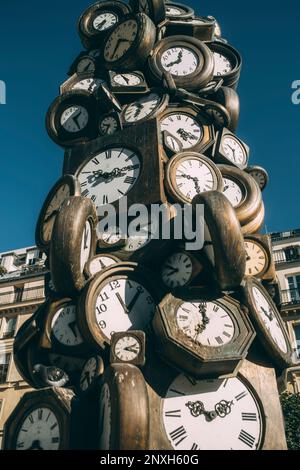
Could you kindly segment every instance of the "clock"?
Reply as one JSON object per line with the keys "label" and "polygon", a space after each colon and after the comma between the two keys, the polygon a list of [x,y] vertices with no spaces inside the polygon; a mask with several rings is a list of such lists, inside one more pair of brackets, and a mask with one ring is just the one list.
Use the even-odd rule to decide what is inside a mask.
{"label": "clock", "polygon": [[208,289],[189,288],[184,295],[168,294],[161,302],[152,322],[155,335],[156,348],[160,356],[176,368],[197,377],[218,377],[225,374],[233,374],[237,369],[242,359],[246,357],[249,348],[255,336],[252,325],[236,300],[220,293],[209,293]]}
{"label": "clock", "polygon": [[159,116],[160,128],[164,138],[164,146],[167,152],[170,154],[178,153],[187,150],[191,150],[197,152],[202,152],[214,144],[214,131],[213,127],[209,122],[195,107],[191,105],[184,107],[180,105],[172,104],[167,107]]}
{"label": "clock", "polygon": [[103,42],[101,49],[101,58],[106,69],[115,70],[135,70],[144,65],[154,45],[156,37],[156,28],[151,19],[143,13],[138,13],[137,15],[125,17],[122,21],[118,23],[106,37]]}
{"label": "clock", "polygon": [[101,136],[112,135],[122,130],[123,127],[121,119],[120,114],[116,112],[112,112],[101,115],[98,125],[99,133]]}
{"label": "clock", "polygon": [[268,235],[255,234],[257,235],[253,235],[245,236],[246,262],[246,270],[245,274],[249,276],[253,276],[263,280],[274,281],[276,276],[275,269],[274,258],[273,260],[271,241]]}
{"label": "clock", "polygon": [[219,103],[226,108],[227,112],[229,113],[230,119],[229,123],[228,128],[231,132],[235,132],[238,126],[240,111],[240,102],[238,93],[234,89],[229,87],[222,86],[209,98]]}
{"label": "clock", "polygon": [[117,263],[120,261],[117,257],[111,254],[107,253],[103,254],[99,254],[92,258],[88,261],[85,267],[85,273],[88,279],[98,273],[104,269]]}
{"label": "clock", "polygon": [[214,69],[213,73],[214,77],[222,77],[224,86],[231,87],[235,89],[237,87],[241,71],[242,61],[241,57],[238,51],[228,44],[221,42],[216,42],[216,41],[207,44],[209,48],[213,54],[214,65]]}
{"label": "clock", "polygon": [[131,364],[137,366],[145,366],[145,347],[146,337],[144,331],[128,331],[124,332],[114,333],[111,338],[110,359],[111,364],[119,363],[124,364]]}
{"label": "clock", "polygon": [[273,301],[261,283],[253,277],[246,277],[241,289],[242,301],[249,310],[250,317],[262,345],[268,354],[279,368],[283,368],[290,367],[293,363],[291,346],[286,327]]}
{"label": "clock", "polygon": [[118,113],[122,111],[122,107],[115,95],[113,94],[105,83],[101,83],[97,91],[97,98],[100,108],[101,108],[106,111],[113,111],[118,112]]}
{"label": "clock", "polygon": [[121,231],[120,227],[116,226],[108,225],[106,226],[104,231],[100,230],[100,224],[99,224],[97,236],[98,236],[98,248],[102,253],[110,252],[119,248],[124,247],[126,240],[126,234]]}
{"label": "clock", "polygon": [[251,175],[259,186],[262,192],[265,189],[268,184],[269,180],[269,176],[267,172],[264,168],[257,166],[250,166],[244,170]]}
{"label": "clock", "polygon": [[57,181],[57,182],[49,192],[43,205],[37,222],[35,236],[36,244],[41,251],[48,253],[50,243],[54,224],[57,214],[61,205],[65,199],[71,196],[76,196],[80,195],[80,186],[78,180],[72,175],[65,175]]}
{"label": "clock", "polygon": [[262,205],[262,197],[260,189],[253,179],[249,177],[249,175],[238,168],[227,165],[217,165],[221,172],[223,177],[224,185],[223,193],[235,209],[239,221],[242,226],[244,226],[253,220],[254,217],[260,212]]}
{"label": "clock", "polygon": [[225,196],[220,191],[208,191],[196,196],[192,202],[194,207],[199,204],[204,205],[204,219],[205,223],[204,230],[204,236],[205,240],[204,247],[205,252],[212,267],[215,278],[220,288],[225,291],[233,290],[240,285],[245,273],[246,259],[244,241],[239,222],[232,206]]}
{"label": "clock", "polygon": [[84,76],[87,74],[94,76],[98,76],[98,74],[101,78],[102,69],[101,64],[99,60],[99,52],[96,48],[96,50],[92,50],[88,52],[86,51],[81,52],[76,58],[71,65],[67,74],[67,75],[71,77],[75,74]]}
{"label": "clock", "polygon": [[169,96],[156,89],[152,89],[149,93],[141,97],[137,100],[123,107],[122,115],[122,119],[125,126],[132,125],[138,122],[142,122],[153,118],[157,116],[166,109],[169,101]]}
{"label": "clock", "polygon": [[88,92],[92,94],[96,92],[100,85],[104,80],[96,76],[95,73],[88,72],[79,74],[75,73],[66,81],[60,86],[60,94],[63,94],[69,91],[76,90],[83,90]]}
{"label": "clock", "polygon": [[170,2],[165,2],[166,13],[166,17],[171,21],[175,19],[186,19],[193,18],[194,16],[194,10],[188,6],[180,3]]}
{"label": "clock", "polygon": [[94,256],[96,247],[96,227],[98,220],[94,205],[91,201],[85,198],[79,196],[66,199],[61,207],[56,219],[54,226],[50,249],[50,268],[54,287],[57,292],[67,296],[71,296],[82,289],[86,281],[84,274],[84,269],[87,262],[90,258]]}
{"label": "clock", "polygon": [[151,273],[134,263],[120,263],[105,270],[91,279],[83,291],[80,295],[78,307],[78,323],[85,340],[93,347],[97,349],[101,348],[104,349],[106,345],[110,345],[112,333],[117,332],[131,330],[144,330],[152,319],[158,304],[159,291],[151,278]]}
{"label": "clock", "polygon": [[97,133],[95,122],[97,115],[97,102],[93,96],[88,91],[82,90],[75,90],[64,93],[54,100],[48,110],[46,118],[46,126],[49,137],[56,143],[63,147],[68,147],[84,143],[96,137]]}
{"label": "clock", "polygon": [[206,45],[202,42],[194,38],[187,36],[172,36],[161,40],[156,44],[148,61],[150,75],[152,79],[159,83],[161,82],[165,71],[170,72],[177,86],[189,90],[198,90],[204,87],[209,83],[213,76],[214,63],[212,54]]}
{"label": "clock", "polygon": [[100,401],[99,450],[144,450],[148,448],[149,444],[149,401],[147,388],[145,380],[140,370],[135,366],[131,364],[113,364],[106,369],[102,382]]}
{"label": "clock", "polygon": [[211,102],[209,102],[203,106],[203,111],[210,119],[215,127],[219,129],[221,128],[228,127],[230,124],[230,116],[226,108],[223,106],[217,103]]}
{"label": "clock", "polygon": [[182,250],[178,251],[175,251],[168,255],[164,261],[161,267],[160,275],[163,282],[166,287],[170,289],[175,289],[179,287],[183,287],[188,285],[196,278],[198,274],[202,271],[203,267],[200,261],[191,253],[187,251]]}
{"label": "clock", "polygon": [[96,392],[98,388],[101,377],[104,372],[104,364],[103,359],[99,356],[93,356],[88,359],[84,364],[80,377],[79,385],[79,389],[82,394],[86,394],[90,395],[92,392]]}
{"label": "clock", "polygon": [[216,162],[228,164],[234,166],[243,170],[247,167],[249,159],[249,155],[250,151],[249,147],[243,142],[235,135],[227,129],[222,129],[218,134],[213,150],[213,157]]}
{"label": "clock", "polygon": [[194,37],[198,40],[205,42],[213,40],[215,27],[215,19],[212,17],[194,16],[194,18],[185,19],[178,17],[169,18],[165,26],[166,30],[165,36],[170,37],[174,35],[181,35]]}
{"label": "clock", "polygon": [[120,100],[123,98],[126,102],[132,95],[138,94],[136,95],[143,94],[149,92],[149,90],[144,74],[140,71],[125,72],[121,73],[120,72],[108,71],[110,87],[113,93],[117,94]]}
{"label": "clock", "polygon": [[153,22],[157,25],[165,20],[166,16],[166,8],[164,0],[130,0],[130,4],[134,12],[138,13],[140,12],[145,14],[150,17]]}
{"label": "clock", "polygon": [[179,153],[170,159],[165,171],[165,182],[166,188],[173,201],[183,204],[187,203],[191,203],[194,197],[202,192],[214,190],[222,191],[223,187],[222,175],[214,163],[205,156],[195,152],[186,151]]}
{"label": "clock", "polygon": [[66,450],[70,448],[71,436],[71,404],[75,394],[70,390],[59,388],[48,388],[38,391],[28,392],[23,396],[5,424],[4,433],[4,450]]}
{"label": "clock", "polygon": [[78,23],[78,32],[83,46],[90,49],[99,47],[108,33],[125,15],[129,14],[131,10],[129,6],[118,0],[112,1],[100,1],[87,8],[80,17]]}

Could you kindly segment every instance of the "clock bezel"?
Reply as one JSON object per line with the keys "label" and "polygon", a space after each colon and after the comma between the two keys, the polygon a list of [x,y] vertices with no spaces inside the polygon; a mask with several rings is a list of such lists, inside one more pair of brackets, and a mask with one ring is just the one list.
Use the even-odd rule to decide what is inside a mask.
{"label": "clock bezel", "polygon": [[[250,148],[246,144],[227,128],[223,128],[223,129],[219,131],[217,135],[215,144],[213,148],[212,153],[213,159],[218,163],[225,164],[241,169],[239,170],[244,170],[247,168],[249,160]],[[223,140],[225,137],[229,137],[236,141],[242,149],[245,156],[245,163],[241,164],[235,163],[227,157],[224,151],[223,146]]]}
{"label": "clock bezel", "polygon": [[[113,364],[117,363],[126,364],[130,364],[141,367],[145,365],[146,357],[145,358],[146,350],[145,346],[146,342],[146,336],[144,331],[130,330],[126,332],[118,332],[113,334],[111,338],[110,357],[110,363]],[[129,361],[125,361],[119,358],[115,350],[116,346],[120,340],[125,337],[131,337],[135,339],[138,343],[140,347],[140,349],[137,355],[134,359]]]}

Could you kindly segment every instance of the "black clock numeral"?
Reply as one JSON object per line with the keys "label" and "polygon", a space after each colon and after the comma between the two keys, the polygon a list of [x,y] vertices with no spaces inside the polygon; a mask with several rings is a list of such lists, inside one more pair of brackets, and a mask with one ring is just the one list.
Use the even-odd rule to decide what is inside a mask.
{"label": "black clock numeral", "polygon": [[103,195],[103,205],[106,204],[108,204],[108,196],[107,195]]}
{"label": "black clock numeral", "polygon": [[95,157],[96,158],[92,159],[92,161],[94,164],[95,165],[99,165],[100,164],[99,160]]}
{"label": "black clock numeral", "polygon": [[50,411],[46,419],[46,423],[51,415]]}
{"label": "black clock numeral", "polygon": [[194,442],[191,448],[191,450],[200,450],[199,446],[195,443]]}
{"label": "black clock numeral", "polygon": [[89,233],[89,227],[88,229],[86,225],[84,231],[83,237],[84,235],[84,250],[88,249],[90,247],[87,244]]}
{"label": "black clock numeral", "polygon": [[109,300],[109,297],[107,293],[105,292],[99,295],[99,296],[101,300],[101,302],[105,302],[105,301]]}
{"label": "black clock numeral", "polygon": [[87,181],[85,181],[81,183],[81,187],[83,187],[87,186]]}
{"label": "black clock numeral", "polygon": [[257,414],[255,413],[242,413],[242,420],[245,421],[257,421]]}
{"label": "black clock numeral", "polygon": [[129,184],[131,185],[135,183],[136,179],[135,177],[131,177],[127,176],[124,181],[124,183]]}
{"label": "black clock numeral", "polygon": [[31,415],[30,414],[28,418],[31,424],[35,423],[34,422],[33,416]]}
{"label": "black clock numeral", "polygon": [[52,430],[56,428],[58,425],[57,421],[56,423],[53,424],[50,429]]}
{"label": "black clock numeral", "polygon": [[180,427],[171,432],[170,431],[170,436],[176,448],[182,441],[184,441],[187,437],[187,433],[184,427],[182,426],[180,426]]}
{"label": "black clock numeral", "polygon": [[17,448],[24,448],[24,442],[20,442],[18,443],[17,444]]}
{"label": "black clock numeral", "polygon": [[232,336],[229,334],[225,331],[224,330],[223,335],[226,336],[228,338],[230,338]]}
{"label": "black clock numeral", "polygon": [[59,437],[53,437],[52,439],[52,443],[59,443]]}
{"label": "black clock numeral", "polygon": [[215,305],[214,304],[213,310],[214,312],[218,312],[219,310],[219,306]]}
{"label": "black clock numeral", "polygon": [[39,410],[38,411],[38,420],[42,420],[43,418],[43,410],[41,409]]}
{"label": "black clock numeral", "polygon": [[107,311],[107,306],[105,304],[101,304],[101,305],[96,307],[96,310],[99,315],[103,314],[101,313],[106,313]]}
{"label": "black clock numeral", "polygon": [[236,401],[238,401],[242,399],[248,395],[248,392],[244,391],[242,392],[235,397]]}
{"label": "black clock numeral", "polygon": [[90,190],[86,189],[81,193],[82,197],[87,197],[89,195],[89,191]]}
{"label": "black clock numeral", "polygon": [[224,343],[221,337],[215,337],[216,342],[220,345]]}
{"label": "black clock numeral", "polygon": [[241,430],[241,431],[238,438],[239,440],[249,447],[252,448],[255,442],[255,437],[254,437],[250,434],[243,430]]}
{"label": "black clock numeral", "polygon": [[105,153],[105,158],[107,159],[111,159],[112,155],[112,151],[111,150],[107,150]]}
{"label": "black clock numeral", "polygon": [[95,203],[97,198],[94,194],[91,198],[92,202]]}
{"label": "black clock numeral", "polygon": [[123,192],[119,189],[118,189],[119,194],[121,194],[123,196],[126,194]]}
{"label": "black clock numeral", "polygon": [[165,415],[166,417],[179,418],[181,417],[181,410],[171,410],[173,411],[169,411],[165,412]]}

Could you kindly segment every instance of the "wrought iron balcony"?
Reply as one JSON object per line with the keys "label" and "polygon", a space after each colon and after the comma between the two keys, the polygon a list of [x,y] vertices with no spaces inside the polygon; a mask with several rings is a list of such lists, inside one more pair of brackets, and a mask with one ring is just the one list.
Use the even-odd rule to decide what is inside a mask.
{"label": "wrought iron balcony", "polygon": [[284,248],[286,249],[277,250],[273,252],[275,264],[277,265],[282,264],[299,262],[300,264],[300,247],[298,246],[291,246],[293,247]]}
{"label": "wrought iron balcony", "polygon": [[282,296],[282,306],[291,306],[293,305],[298,306],[296,305],[300,306],[300,288],[295,288],[293,289],[284,290],[281,292]]}
{"label": "wrought iron balcony", "polygon": [[44,287],[34,287],[28,288],[22,290],[14,291],[11,290],[9,291],[0,292],[0,306],[12,304],[16,304],[33,301],[39,300],[43,300],[45,296],[44,291]]}

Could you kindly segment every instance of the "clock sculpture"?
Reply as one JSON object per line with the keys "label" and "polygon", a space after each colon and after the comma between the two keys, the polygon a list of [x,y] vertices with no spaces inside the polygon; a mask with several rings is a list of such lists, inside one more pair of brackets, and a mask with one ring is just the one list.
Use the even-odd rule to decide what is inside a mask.
{"label": "clock sculpture", "polygon": [[[215,18],[199,16],[187,5],[161,0],[130,0],[128,4],[117,0],[98,2],[85,10],[78,21],[78,31],[84,49],[70,66],[68,79],[60,86],[60,94],[49,107],[46,120],[48,134],[53,141],[65,149],[63,174],[47,196],[37,223],[36,244],[47,255],[49,270],[45,284],[46,301],[19,330],[14,345],[15,362],[23,378],[36,390],[25,395],[5,425],[4,449],[29,449],[198,450],[237,449],[235,450],[286,449],[283,421],[276,385],[276,375],[292,364],[292,350],[285,326],[280,315],[280,304],[270,243],[267,235],[260,234],[265,212],[262,193],[268,182],[267,172],[261,167],[249,165],[249,148],[236,133],[239,116],[239,99],[237,91],[242,62],[239,52],[225,40]],[[125,196],[128,205],[141,204],[148,208],[155,204],[164,204],[171,235],[166,240],[158,219],[155,239],[151,235],[152,221],[146,216],[139,220],[137,234],[127,233],[119,222]],[[204,247],[200,250],[187,249],[186,240],[175,236],[177,209],[187,204],[192,210],[195,223],[197,203],[204,207]],[[114,225],[99,230],[100,213],[109,205],[115,208],[117,217]],[[79,416],[81,433],[75,425]]]}

